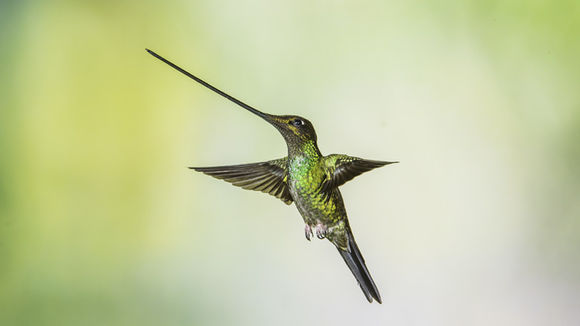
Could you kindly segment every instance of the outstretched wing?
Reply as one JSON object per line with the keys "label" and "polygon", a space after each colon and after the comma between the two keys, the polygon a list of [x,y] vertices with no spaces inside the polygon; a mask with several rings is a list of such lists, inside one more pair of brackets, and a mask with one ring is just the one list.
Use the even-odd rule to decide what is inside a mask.
{"label": "outstretched wing", "polygon": [[287,158],[280,159],[263,162],[237,165],[213,167],[190,167],[190,168],[216,178],[224,180],[245,189],[259,191],[270,194],[280,199],[289,205],[293,202],[287,183]]}
{"label": "outstretched wing", "polygon": [[378,161],[374,160],[368,160],[350,156],[337,154],[333,154],[326,157],[325,163],[327,170],[327,176],[321,185],[321,190],[326,193],[328,193],[333,189],[342,185],[357,176],[363,173],[382,166],[399,162]]}

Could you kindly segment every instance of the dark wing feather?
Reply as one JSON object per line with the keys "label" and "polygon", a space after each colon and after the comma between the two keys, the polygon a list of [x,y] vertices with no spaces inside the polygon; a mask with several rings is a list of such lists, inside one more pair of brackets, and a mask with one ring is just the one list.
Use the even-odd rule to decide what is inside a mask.
{"label": "dark wing feather", "polygon": [[331,190],[340,186],[357,176],[363,173],[382,166],[399,162],[380,161],[363,159],[344,155],[335,154],[327,156],[326,163],[328,174],[326,179],[321,183],[321,190],[326,193],[330,193]]}
{"label": "dark wing feather", "polygon": [[287,158],[280,159],[263,162],[237,165],[213,167],[190,167],[190,168],[216,178],[224,180],[245,189],[259,191],[270,194],[280,199],[289,205],[293,200],[288,189],[287,180]]}

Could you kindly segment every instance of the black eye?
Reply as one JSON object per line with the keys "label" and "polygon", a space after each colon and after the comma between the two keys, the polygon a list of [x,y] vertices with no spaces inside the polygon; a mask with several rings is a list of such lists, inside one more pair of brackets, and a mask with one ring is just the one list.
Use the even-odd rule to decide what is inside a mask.
{"label": "black eye", "polygon": [[292,120],[291,119],[290,124],[291,124],[295,126],[299,126],[304,125],[304,121],[300,119],[297,118]]}

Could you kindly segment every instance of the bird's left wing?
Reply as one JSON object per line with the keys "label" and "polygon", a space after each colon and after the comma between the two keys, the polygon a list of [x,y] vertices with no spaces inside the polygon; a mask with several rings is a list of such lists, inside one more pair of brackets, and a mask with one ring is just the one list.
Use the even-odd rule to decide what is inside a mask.
{"label": "bird's left wing", "polygon": [[321,185],[321,190],[326,193],[327,193],[357,176],[363,173],[382,166],[399,162],[380,161],[361,159],[361,158],[338,154],[333,154],[325,157],[325,163],[327,172],[327,176]]}
{"label": "bird's left wing", "polygon": [[289,191],[287,181],[287,158],[280,159],[263,162],[237,165],[213,167],[189,167],[192,169],[231,183],[244,189],[260,191],[274,196],[280,199],[290,206],[293,200]]}

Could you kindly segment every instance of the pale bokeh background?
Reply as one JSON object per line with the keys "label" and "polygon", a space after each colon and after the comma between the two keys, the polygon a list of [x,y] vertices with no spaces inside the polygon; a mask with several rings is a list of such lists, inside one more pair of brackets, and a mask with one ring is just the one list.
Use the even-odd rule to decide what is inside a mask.
{"label": "pale bokeh background", "polygon": [[[1,1],[0,6],[0,279],[0,325],[377,325],[580,325],[580,5],[578,1],[326,1],[218,1]],[[266,160],[285,156],[283,140],[271,126],[180,75],[144,52],[147,46],[252,105],[272,114],[295,113],[309,118],[317,129],[321,151],[402,162],[366,174],[342,187],[355,235],[384,299],[383,305],[368,304],[339,255],[327,241],[306,242],[299,212],[266,195],[243,190],[186,169],[190,165],[222,165]]]}

